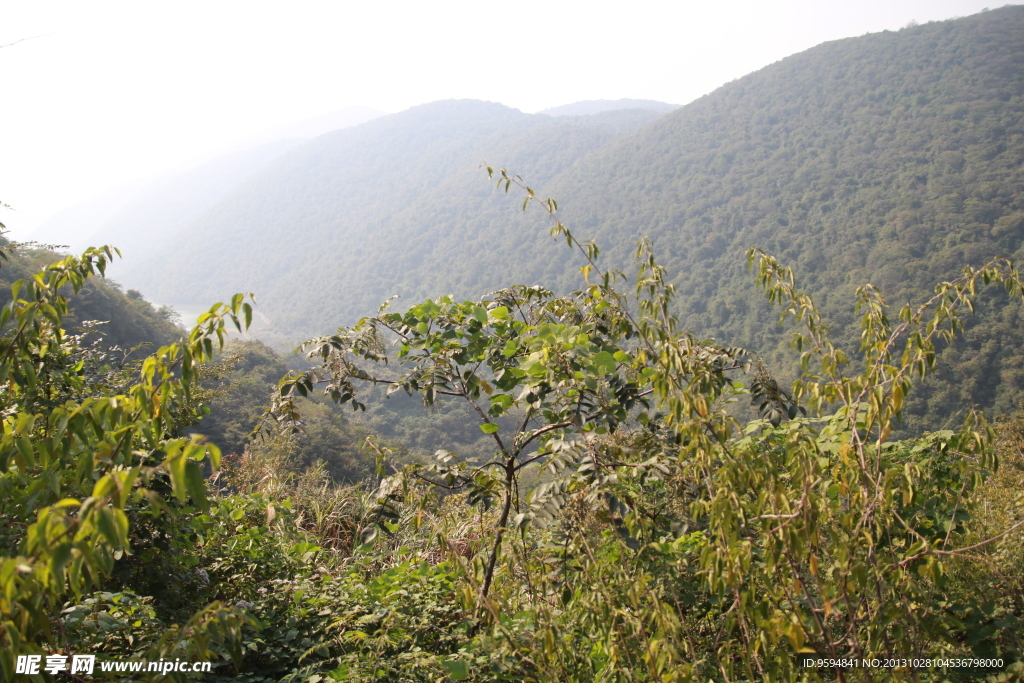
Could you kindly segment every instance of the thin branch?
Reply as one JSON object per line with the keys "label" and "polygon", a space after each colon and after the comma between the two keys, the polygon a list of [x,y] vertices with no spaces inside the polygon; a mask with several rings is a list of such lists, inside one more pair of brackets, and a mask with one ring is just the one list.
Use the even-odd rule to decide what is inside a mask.
{"label": "thin branch", "polygon": [[539,436],[551,431],[571,426],[572,426],[576,423],[569,421],[568,422],[554,423],[534,431],[519,447],[519,451],[525,449],[526,445]]}
{"label": "thin branch", "polygon": [[411,474],[415,477],[436,487],[448,490],[458,490],[464,488],[468,482],[464,482],[458,485],[447,485],[436,482],[413,471]]}
{"label": "thin branch", "polygon": [[[469,396],[464,383],[462,383],[463,391],[460,395],[467,400],[480,416],[484,423],[488,424],[492,424],[492,422],[482,410]],[[497,432],[493,432],[491,435],[495,440],[501,451],[507,455],[509,452],[506,448]]]}
{"label": "thin branch", "polygon": [[931,550],[923,551],[898,563],[899,567],[904,568],[909,564],[925,556],[931,555],[948,556],[964,556],[969,551],[977,549],[987,545],[1001,538],[1010,534],[1020,528],[1024,528],[1024,520],[1022,520],[997,535],[985,540],[969,546],[950,551],[938,550]]}

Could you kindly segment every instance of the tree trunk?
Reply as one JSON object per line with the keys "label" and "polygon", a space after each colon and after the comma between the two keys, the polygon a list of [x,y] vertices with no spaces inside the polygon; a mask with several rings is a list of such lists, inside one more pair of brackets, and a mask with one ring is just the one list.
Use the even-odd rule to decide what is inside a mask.
{"label": "tree trunk", "polygon": [[514,487],[515,467],[516,463],[514,457],[507,462],[505,469],[506,473],[506,486],[501,514],[499,518],[497,531],[495,539],[486,569],[482,589],[482,596],[487,597],[492,582],[494,570],[507,524],[508,517],[510,512]]}

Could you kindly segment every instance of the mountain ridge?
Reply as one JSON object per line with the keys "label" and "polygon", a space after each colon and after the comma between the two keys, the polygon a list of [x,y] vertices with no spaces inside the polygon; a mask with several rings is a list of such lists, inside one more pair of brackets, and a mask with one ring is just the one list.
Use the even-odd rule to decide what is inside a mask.
{"label": "mountain ridge", "polygon": [[[537,138],[536,150],[525,144],[537,158],[531,167],[542,178],[622,131],[657,116],[653,112],[627,111],[561,119],[525,114],[503,105],[474,101],[445,101],[421,106],[350,129],[324,135],[279,159],[273,168],[265,169],[190,227],[192,236],[179,236],[180,243],[168,247],[175,251],[203,236],[222,251],[254,232],[270,233],[274,246],[257,245],[249,249],[266,249],[259,258],[266,264],[281,258],[301,258],[317,264],[323,251],[354,235],[378,245],[382,251],[390,241],[401,238],[388,223],[415,220],[416,203],[431,202],[438,186],[457,174],[460,189],[473,184],[477,205],[490,204],[493,196],[479,169],[489,150],[516,145],[523,135]],[[141,263],[121,278],[164,302],[174,295],[194,297],[187,304],[203,299],[206,291],[197,278],[206,266],[197,264],[190,270],[179,272],[171,285],[149,275],[161,270],[159,258]],[[315,255],[294,249],[290,236],[301,230],[322,239]],[[346,267],[371,274],[381,263],[364,264],[348,258],[367,250],[361,243],[336,256],[350,262]],[[292,197],[303,192],[305,201],[280,207],[265,202],[274,193]],[[369,178],[383,175],[388,187],[386,198],[367,189]],[[381,288],[359,300],[372,306],[393,293]],[[220,297],[229,293],[231,278],[215,275]],[[520,226],[523,219],[506,210],[505,217]],[[286,225],[292,226],[288,232],[273,233],[275,225]],[[228,222],[227,216],[245,214],[245,220]],[[284,290],[288,284],[275,282],[269,289]],[[397,158],[403,158],[400,172],[387,174],[398,167]],[[427,139],[419,148],[413,141]],[[331,263],[321,266],[329,274]],[[354,307],[349,316],[361,315]]]}
{"label": "mountain ridge", "polygon": [[[868,281],[880,286],[895,306],[923,298],[937,281],[997,254],[1024,256],[1024,208],[1019,190],[1024,182],[1024,7],[1014,6],[955,20],[825,43],[744,77],[662,117],[628,110],[568,118],[526,114],[494,103],[434,103],[326,136],[293,152],[191,224],[163,254],[133,268],[130,283],[164,302],[167,296],[222,297],[239,290],[255,290],[272,325],[258,332],[282,345],[352,322],[394,293],[409,302],[446,293],[470,298],[513,283],[541,284],[564,292],[580,285],[575,256],[544,238],[546,223],[537,213],[522,215],[520,197],[503,197],[483,178],[480,163],[510,168],[540,193],[558,198],[562,216],[578,236],[597,240],[608,268],[629,268],[635,238],[648,234],[678,291],[677,305],[684,327],[764,355],[788,378],[794,371],[785,335],[744,269],[743,250],[756,243],[795,268],[802,285],[817,298],[840,343],[855,353],[859,334],[852,308],[854,288]],[[951,371],[910,399],[923,424],[974,404],[1007,412],[1024,394],[1024,319],[1013,305],[969,319],[966,340],[942,351]]]}

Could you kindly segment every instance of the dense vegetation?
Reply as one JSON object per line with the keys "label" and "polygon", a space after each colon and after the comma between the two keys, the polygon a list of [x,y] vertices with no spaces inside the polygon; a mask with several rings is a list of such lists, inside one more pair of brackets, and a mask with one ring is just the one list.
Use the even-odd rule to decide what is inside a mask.
{"label": "dense vegetation", "polygon": [[[174,326],[172,314],[103,279],[114,254],[109,246],[69,256],[0,240],[0,279],[7,288],[0,317],[0,661],[3,680],[57,680],[66,675],[44,669],[47,654],[97,654],[100,660],[211,660],[212,673],[136,674],[134,680],[423,682],[1007,681],[1024,679],[1024,406],[1018,405],[1024,282],[1012,259],[1024,236],[1019,195],[1024,11],[1009,8],[970,18],[830,44],[782,62],[629,134],[652,113],[625,111],[553,122],[492,105],[445,102],[326,138],[291,159],[298,165],[245,186],[227,205],[239,209],[263,183],[286,182],[273,191],[314,199],[304,209],[319,248],[262,240],[216,273],[219,288],[277,248],[276,264],[302,256],[316,278],[344,285],[366,276],[366,288],[326,290],[312,328],[348,316],[350,324],[302,343],[302,358],[285,357],[244,335],[255,315],[251,295],[236,294],[209,308],[188,333]],[[612,247],[607,254],[577,236],[518,176],[486,168],[510,197],[473,216],[488,195],[475,191],[465,205],[444,200],[467,177],[462,158],[499,143],[546,173],[544,182],[574,190],[571,215]],[[379,294],[385,265],[422,287],[492,288],[468,300],[439,292],[410,306],[391,301],[358,320],[347,308]],[[291,265],[259,274],[272,288],[271,316],[308,314]],[[494,235],[510,205],[542,209],[556,242],[534,238],[535,214],[516,215],[524,230]],[[246,219],[267,227],[288,213],[270,192]],[[226,253],[210,247],[193,261],[187,240],[179,244],[184,273]],[[331,204],[327,191],[342,176],[352,185],[333,198],[366,198],[357,206]],[[549,280],[557,289],[528,284],[487,284],[507,275]],[[378,231],[354,254],[358,220]],[[40,657],[39,671],[17,670],[24,655]],[[715,329],[730,345],[686,331]],[[977,403],[1002,412],[990,424]],[[96,667],[95,680],[126,678]],[[366,165],[365,186],[349,163]],[[755,243],[797,264],[792,270]]]}
{"label": "dense vegetation", "polygon": [[[168,307],[155,308],[136,290],[125,291],[114,281],[90,279],[75,295],[65,318],[64,325],[72,334],[83,335],[82,344],[96,345],[105,350],[118,346],[124,356],[140,345],[163,345],[179,338],[182,333],[176,313]],[[0,228],[0,249],[6,249],[8,257],[0,271],[0,305],[10,302],[10,286],[17,280],[28,277],[59,258],[58,253],[44,246],[29,244],[13,250]]]}
{"label": "dense vegetation", "polygon": [[[739,380],[753,361],[743,352],[689,336],[672,313],[673,290],[645,241],[638,244],[635,297],[627,297],[597,265],[597,252],[557,221],[552,231],[582,254],[589,286],[564,297],[538,287],[515,286],[478,301],[429,300],[402,313],[387,310],[304,346],[319,366],[283,377],[260,435],[208,480],[202,468],[222,465],[219,448],[198,435],[181,436],[203,416],[201,380],[263,385],[280,362],[260,344],[239,345],[217,357],[228,323],[245,328],[253,313],[242,294],[214,307],[186,337],[120,373],[117,385],[88,383],[81,360],[85,351],[61,330],[66,298],[104,270],[111,252],[97,249],[45,266],[4,309],[0,520],[0,666],[10,680],[18,654],[88,652],[107,658],[212,660],[215,670],[203,680],[501,681],[874,680],[1008,680],[1023,674],[1024,432],[1020,415],[991,428],[973,412],[961,427],[906,441],[889,440],[914,382],[934,369],[935,342],[963,331],[962,319],[995,283],[1015,302],[1024,298],[1024,285],[1010,263],[999,259],[942,284],[929,301],[891,316],[874,287],[858,290],[863,332],[859,362],[833,344],[812,299],[798,289],[792,272],[756,248],[748,253],[758,286],[796,325],[808,375],[786,391],[760,363],[748,390]],[[441,450],[433,464],[399,467],[387,446],[371,438],[366,443],[378,466],[375,478],[360,488],[333,484],[323,462],[301,462],[288,439],[316,428],[317,388],[330,401],[360,408],[366,386],[419,396],[429,408],[444,396],[469,406],[492,451],[480,460]],[[797,666],[799,656],[932,661],[890,668]],[[729,403],[753,399],[761,416],[741,426],[729,415]]]}
{"label": "dense vegetation", "polygon": [[347,420],[343,412],[321,400],[300,399],[298,407],[302,414],[303,426],[301,430],[283,429],[264,434],[255,442],[251,442],[252,433],[262,423],[272,396],[276,393],[278,380],[288,372],[288,366],[273,350],[260,342],[232,340],[209,368],[200,386],[207,394],[208,413],[195,428],[216,443],[233,459],[240,457],[248,448],[254,450],[262,457],[274,457],[300,470],[320,464],[326,474],[335,482],[357,483],[372,475],[372,463],[359,451],[368,434],[366,429]]}
{"label": "dense vegetation", "polygon": [[[758,243],[793,265],[819,301],[838,339],[853,349],[860,330],[845,303],[859,284],[872,281],[894,305],[921,299],[935,282],[999,254],[1019,257],[1024,229],[1020,190],[1024,155],[1024,11],[1019,5],[949,21],[827,43],[750,74],[689,105],[655,119],[636,118],[631,126],[610,127],[604,116],[625,117],[625,112],[566,118],[531,117],[491,103],[447,102],[424,106],[328,136],[287,156],[181,233],[165,254],[124,276],[158,300],[192,304],[246,289],[261,292],[261,339],[289,344],[354,321],[393,293],[412,301],[446,291],[459,298],[480,296],[511,283],[538,284],[566,294],[576,285],[569,257],[548,252],[514,202],[496,202],[479,181],[479,162],[505,164],[562,201],[566,218],[605,247],[610,268],[627,266],[633,241],[644,233],[651,238],[678,288],[677,311],[684,327],[770,358],[787,379],[797,376],[785,353],[787,336],[764,304],[750,291],[742,266],[743,249]],[[949,415],[976,405],[999,412],[1010,411],[1024,395],[1021,309],[1015,306],[982,311],[959,344],[942,352],[942,369],[912,400],[907,413],[917,430],[941,428]],[[229,264],[218,259],[242,242],[253,246]]]}
{"label": "dense vegetation", "polygon": [[[743,78],[657,122],[578,167],[552,190],[566,199],[566,215],[590,236],[626,257],[628,240],[642,231],[652,237],[678,288],[683,326],[780,359],[787,342],[768,310],[748,288],[739,256],[750,244],[759,244],[794,265],[845,347],[854,348],[861,330],[845,303],[860,283],[872,282],[896,305],[923,298],[937,279],[953,277],[964,264],[978,265],[999,254],[1021,259],[1024,237],[1024,7],[1016,6],[955,20],[827,43]],[[955,411],[975,405],[1006,413],[1024,396],[1024,310],[1012,307],[978,315],[962,343],[945,351],[939,379],[919,394],[909,412],[936,429]]]}

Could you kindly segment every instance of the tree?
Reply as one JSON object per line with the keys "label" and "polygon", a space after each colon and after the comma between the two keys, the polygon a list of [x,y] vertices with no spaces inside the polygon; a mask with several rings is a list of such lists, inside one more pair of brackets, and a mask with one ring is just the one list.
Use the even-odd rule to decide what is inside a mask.
{"label": "tree", "polygon": [[[197,435],[180,436],[178,426],[196,418],[198,407],[192,399],[197,364],[209,359],[224,339],[227,322],[241,329],[250,323],[252,308],[241,294],[211,308],[184,340],[162,347],[141,362],[136,380],[122,392],[113,393],[87,383],[82,347],[60,327],[68,311],[67,291],[79,293],[88,278],[103,274],[115,250],[104,246],[50,264],[38,273],[13,283],[10,302],[0,310],[0,487],[0,615],[0,666],[7,681],[14,678],[16,656],[60,649],[60,635],[54,631],[54,616],[66,599],[79,597],[109,574],[116,559],[132,551],[128,511],[141,508],[168,515],[188,502],[202,510],[208,505],[202,466],[218,467],[220,453],[216,446]],[[164,635],[155,649],[180,647],[183,641],[201,656],[215,643],[238,658],[241,626],[252,621],[238,610],[214,602],[182,628]],[[166,501],[161,489],[174,496]]]}
{"label": "tree", "polygon": [[[500,498],[500,511],[492,547],[484,569],[480,593],[487,596],[513,507],[518,527],[543,511],[521,512],[520,476],[527,467],[545,465],[558,470],[567,461],[590,458],[595,475],[599,472],[593,437],[613,432],[630,418],[649,424],[650,394],[669,404],[668,426],[690,409],[708,411],[727,385],[727,372],[740,368],[738,349],[724,349],[677,331],[668,310],[671,295],[645,241],[638,246],[638,258],[645,259],[637,287],[640,307],[650,317],[636,321],[612,285],[612,275],[596,271],[597,246],[580,244],[560,222],[554,232],[582,250],[588,261],[584,274],[597,273],[602,282],[565,298],[539,287],[516,286],[476,302],[453,302],[449,296],[415,306],[403,314],[390,312],[386,303],[376,315],[334,335],[308,341],[302,346],[310,358],[320,358],[321,367],[281,381],[281,394],[287,399],[272,412],[292,418],[291,395],[306,395],[320,382],[333,400],[360,408],[355,383],[388,384],[390,391],[419,392],[428,407],[445,396],[468,402],[479,418],[481,431],[494,437],[495,455],[483,463],[460,460],[456,454],[442,450],[427,475],[411,468],[408,475],[449,491],[469,490],[471,503],[486,507]],[[404,370],[395,378],[384,378],[363,368],[359,363],[387,364],[387,342],[398,343],[397,359]],[[383,499],[397,490],[390,479],[380,489]],[[505,183],[514,181],[502,171]],[[555,203],[545,204],[553,214]]]}
{"label": "tree", "polygon": [[[861,369],[834,343],[812,299],[797,288],[793,272],[757,248],[747,254],[767,299],[805,327],[792,340],[807,372],[784,393],[761,366],[750,391],[730,376],[748,365],[743,352],[689,337],[670,313],[671,289],[643,239],[637,249],[636,301],[628,303],[614,286],[622,275],[597,269],[598,247],[580,241],[556,218],[552,233],[583,254],[588,288],[565,298],[537,288],[513,287],[476,302],[428,301],[400,314],[387,310],[304,346],[320,368],[282,379],[278,419],[296,421],[290,400],[322,384],[332,399],[359,408],[358,385],[383,383],[421,396],[428,405],[447,397],[473,404],[482,430],[495,438],[495,457],[476,464],[444,451],[428,471],[412,467],[383,478],[377,491],[379,527],[392,532],[418,483],[448,491],[469,490],[468,502],[484,506],[501,499],[488,552],[466,567],[466,580],[477,589],[466,597],[489,631],[480,648],[516,663],[516,680],[618,680],[627,674],[665,681],[713,676],[727,680],[794,680],[804,675],[876,681],[892,672],[836,667],[812,673],[797,669],[797,655],[853,660],[934,658],[967,653],[1018,656],[1001,634],[1012,633],[1020,614],[992,624],[990,607],[948,576],[950,563],[971,561],[1024,529],[1024,518],[980,539],[969,536],[972,506],[980,487],[998,466],[983,416],[971,413],[962,428],[899,443],[889,440],[914,381],[933,371],[938,341],[949,342],[962,328],[961,311],[973,309],[980,286],[997,282],[1015,301],[1024,298],[1024,288],[1012,263],[1001,258],[936,287],[933,298],[889,321],[886,302],[871,285],[859,289],[856,308],[862,312]],[[510,526],[553,539],[536,552],[519,551],[509,560],[528,584],[493,596],[495,568]],[[752,392],[765,417],[739,426],[727,406]],[[518,490],[522,472],[546,464],[551,476],[523,499]],[[503,187],[519,186],[554,219],[556,202],[539,199],[518,177],[500,171]],[[580,514],[611,529],[615,542],[602,540]],[[397,345],[398,372],[387,373],[387,342]]]}

